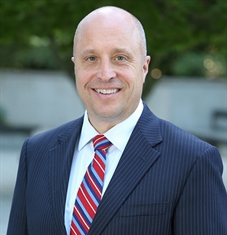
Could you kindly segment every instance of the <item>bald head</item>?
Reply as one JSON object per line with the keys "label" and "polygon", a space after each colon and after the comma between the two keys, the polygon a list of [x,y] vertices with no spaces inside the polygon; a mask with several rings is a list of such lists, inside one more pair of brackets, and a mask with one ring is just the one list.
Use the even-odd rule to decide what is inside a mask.
{"label": "bald head", "polygon": [[117,25],[121,25],[123,23],[128,24],[128,27],[132,27],[135,34],[137,34],[138,42],[141,48],[141,56],[145,58],[147,54],[146,41],[145,33],[142,25],[138,19],[130,13],[120,8],[111,6],[106,6],[97,9],[93,11],[80,21],[76,30],[74,38],[74,48],[73,53],[75,52],[75,48],[77,43],[79,39],[83,40],[82,34],[83,30],[85,30],[88,25],[93,24],[97,21],[97,23],[101,21],[100,20],[108,25],[108,27],[113,27]]}

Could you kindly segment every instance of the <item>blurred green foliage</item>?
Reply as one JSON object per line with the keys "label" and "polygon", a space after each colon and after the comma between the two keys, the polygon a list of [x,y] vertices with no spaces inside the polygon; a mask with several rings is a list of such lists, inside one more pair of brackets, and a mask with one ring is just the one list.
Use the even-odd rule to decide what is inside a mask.
{"label": "blurred green foliage", "polygon": [[[197,76],[208,77],[213,78],[226,77],[227,72],[226,68],[227,40],[227,1],[221,0],[135,0],[83,0],[36,0],[32,1],[18,0],[1,0],[0,5],[0,68],[9,68],[54,69],[67,71],[73,78],[73,65],[70,60],[72,53],[72,42],[76,26],[83,17],[91,11],[99,7],[106,5],[113,5],[126,9],[136,16],[143,24],[147,36],[148,52],[153,57],[150,69],[159,68],[164,75]],[[154,81],[149,74],[146,82],[145,93],[146,95]]]}

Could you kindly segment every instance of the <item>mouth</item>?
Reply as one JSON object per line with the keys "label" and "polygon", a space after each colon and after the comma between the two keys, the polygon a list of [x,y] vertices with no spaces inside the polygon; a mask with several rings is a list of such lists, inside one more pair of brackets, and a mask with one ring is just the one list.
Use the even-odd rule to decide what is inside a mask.
{"label": "mouth", "polygon": [[94,89],[96,92],[102,94],[107,95],[114,94],[120,91],[120,89]]}

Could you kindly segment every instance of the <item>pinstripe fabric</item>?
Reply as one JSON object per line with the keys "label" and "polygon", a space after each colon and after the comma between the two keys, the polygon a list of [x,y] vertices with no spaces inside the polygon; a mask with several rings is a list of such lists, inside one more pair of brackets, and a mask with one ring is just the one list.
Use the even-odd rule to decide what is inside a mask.
{"label": "pinstripe fabric", "polygon": [[[216,148],[181,130],[173,125],[158,118],[151,113],[145,104],[144,111],[133,132],[107,189],[101,201],[97,212],[89,231],[89,235],[198,235],[227,235],[227,196],[222,179],[222,164],[220,155]],[[27,234],[38,235],[47,235],[51,234],[60,235],[66,235],[64,224],[64,212],[67,186],[71,162],[76,142],[79,138],[82,122],[82,118],[56,129],[33,137],[26,141],[22,149],[18,174],[7,235],[23,235]]]}
{"label": "pinstripe fabric", "polygon": [[93,140],[94,149],[95,155],[93,160],[89,166],[85,174],[84,178],[78,191],[74,206],[71,226],[70,235],[86,235],[88,232],[96,212],[101,199],[102,192],[105,172],[106,160],[106,151],[109,146],[110,148],[111,142],[103,135],[97,135]]}

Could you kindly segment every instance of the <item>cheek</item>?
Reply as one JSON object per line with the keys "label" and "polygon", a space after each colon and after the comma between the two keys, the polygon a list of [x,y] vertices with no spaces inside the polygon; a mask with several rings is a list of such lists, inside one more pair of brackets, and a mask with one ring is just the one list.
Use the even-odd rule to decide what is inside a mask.
{"label": "cheek", "polygon": [[76,88],[78,93],[81,98],[84,97],[85,93],[85,88],[84,79],[83,81],[82,77],[78,76],[76,78]]}
{"label": "cheek", "polygon": [[79,77],[80,76],[76,76],[76,78],[75,79],[77,88],[81,86],[81,81]]}
{"label": "cheek", "polygon": [[85,87],[85,86],[88,81],[88,75],[86,71],[76,71],[76,76],[75,80],[76,78],[76,83],[77,87]]}
{"label": "cheek", "polygon": [[145,80],[142,72],[138,71],[136,72],[135,72],[129,75],[131,76],[128,76],[128,83],[136,89],[137,90],[141,88],[139,87],[142,87]]}

